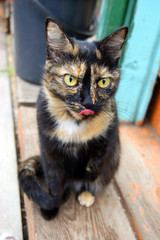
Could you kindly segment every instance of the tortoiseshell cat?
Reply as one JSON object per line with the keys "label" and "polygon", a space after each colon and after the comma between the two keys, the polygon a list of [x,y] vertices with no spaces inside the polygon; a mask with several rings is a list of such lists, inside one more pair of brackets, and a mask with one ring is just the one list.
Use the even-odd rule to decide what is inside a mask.
{"label": "tortoiseshell cat", "polygon": [[[114,95],[117,89],[120,76],[118,64],[121,49],[127,33],[127,27],[122,27],[101,41],[93,42],[80,41],[67,37],[59,27],[52,19],[48,18],[46,24],[47,46],[47,56],[44,75],[37,106],[37,114],[41,153],[40,160],[35,158],[30,159],[21,165],[19,172],[20,183],[23,190],[27,195],[30,198],[40,206],[42,214],[45,219],[50,219],[56,216],[62,203],[68,199],[71,191],[75,190],[77,193],[77,199],[80,204],[89,207],[94,203],[96,194],[110,181],[118,167],[119,163],[120,146],[118,132],[118,122]],[[40,169],[43,170],[49,193],[42,189],[36,177]]]}

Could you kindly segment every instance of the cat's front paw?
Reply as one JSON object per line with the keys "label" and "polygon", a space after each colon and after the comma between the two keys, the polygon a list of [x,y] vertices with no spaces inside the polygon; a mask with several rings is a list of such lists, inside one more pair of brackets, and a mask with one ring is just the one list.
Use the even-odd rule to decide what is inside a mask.
{"label": "cat's front paw", "polygon": [[77,199],[78,199],[79,204],[86,207],[89,207],[93,205],[95,201],[95,196],[90,193],[91,192],[85,191],[79,194]]}
{"label": "cat's front paw", "polygon": [[42,215],[44,219],[49,220],[50,220],[56,217],[59,211],[59,208],[55,208],[52,210],[46,210],[41,208],[41,215]]}

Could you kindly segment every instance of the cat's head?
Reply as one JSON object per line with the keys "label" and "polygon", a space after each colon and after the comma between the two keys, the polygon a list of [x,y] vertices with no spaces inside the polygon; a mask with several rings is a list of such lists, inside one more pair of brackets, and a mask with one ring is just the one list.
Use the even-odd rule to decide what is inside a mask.
{"label": "cat's head", "polygon": [[43,84],[50,106],[53,110],[62,111],[65,109],[68,113],[78,120],[80,120],[86,117],[86,115],[95,115],[106,108],[108,103],[112,100],[118,85],[120,74],[118,64],[120,56],[120,52],[127,34],[127,27],[122,27],[102,40],[91,42],[81,41],[69,38],[52,19],[48,18],[46,24],[47,48],[47,55],[44,78]]}

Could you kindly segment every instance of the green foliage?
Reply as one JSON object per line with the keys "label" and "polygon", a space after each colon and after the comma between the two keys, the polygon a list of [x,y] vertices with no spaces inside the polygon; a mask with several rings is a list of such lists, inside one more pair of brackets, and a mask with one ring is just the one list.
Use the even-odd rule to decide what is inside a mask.
{"label": "green foliage", "polygon": [[5,66],[5,67],[0,69],[0,73],[4,73],[8,76],[10,77],[15,75],[15,70],[12,64],[11,64],[7,66]]}

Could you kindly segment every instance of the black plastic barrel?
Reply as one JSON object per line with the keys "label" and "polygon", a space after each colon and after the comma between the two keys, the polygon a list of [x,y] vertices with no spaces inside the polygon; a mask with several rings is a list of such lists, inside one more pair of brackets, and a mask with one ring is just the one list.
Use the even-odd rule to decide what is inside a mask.
{"label": "black plastic barrel", "polygon": [[96,19],[94,15],[94,11],[96,4],[96,0],[14,0],[14,12],[15,34],[15,42],[16,64],[16,71],[18,75],[22,78],[26,80],[34,83],[39,84],[41,80],[45,61],[46,51],[45,23],[46,17],[51,17],[57,21],[62,27],[65,32],[70,36],[75,37],[79,39],[86,39],[91,36],[95,33],[96,25]]}

